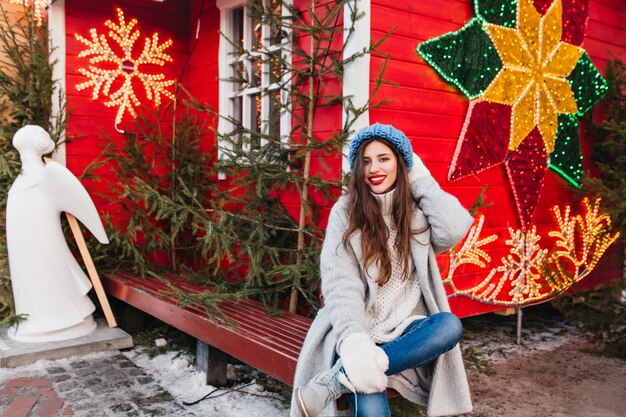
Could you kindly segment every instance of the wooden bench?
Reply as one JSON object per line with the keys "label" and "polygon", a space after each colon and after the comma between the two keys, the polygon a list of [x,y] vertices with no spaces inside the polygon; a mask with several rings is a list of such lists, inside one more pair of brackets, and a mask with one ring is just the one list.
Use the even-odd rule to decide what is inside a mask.
{"label": "wooden bench", "polygon": [[[121,273],[102,277],[103,285],[108,294],[198,339],[197,360],[197,367],[206,372],[208,385],[221,386],[226,385],[226,360],[229,355],[287,384],[292,387],[296,364],[304,339],[312,321],[308,318],[283,311],[281,316],[268,316],[261,303],[247,299],[237,302],[225,302],[220,304],[221,309],[237,326],[229,325],[222,320],[210,321],[203,306],[193,304],[183,308],[179,307],[176,300],[169,294],[171,290],[159,280],[142,278],[131,274]],[[172,284],[188,293],[201,293],[207,291],[209,287],[174,277],[169,277]]]}
{"label": "wooden bench", "polygon": [[[207,373],[207,384],[218,387],[226,385],[226,364],[229,355],[281,381],[289,386],[293,386],[296,363],[307,332],[312,322],[310,319],[281,310],[282,316],[268,316],[261,303],[247,299],[237,302],[224,302],[219,306],[229,319],[238,324],[235,328],[220,320],[210,321],[203,306],[191,305],[184,308],[179,307],[170,294],[171,290],[163,282],[153,279],[144,279],[128,273],[121,273],[102,277],[103,286],[108,294],[198,339],[196,364],[198,369]],[[201,293],[207,291],[209,287],[174,277],[168,277],[173,285],[189,293]],[[338,400],[338,409],[347,410],[349,406],[345,396]],[[387,395],[390,399],[398,395],[393,389],[387,389]]]}

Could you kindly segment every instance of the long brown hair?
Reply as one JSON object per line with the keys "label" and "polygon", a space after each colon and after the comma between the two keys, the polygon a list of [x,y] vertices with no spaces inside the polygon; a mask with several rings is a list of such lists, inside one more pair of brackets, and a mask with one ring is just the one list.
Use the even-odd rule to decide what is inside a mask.
{"label": "long brown hair", "polygon": [[353,171],[348,186],[348,210],[349,225],[343,237],[343,244],[347,249],[348,241],[353,234],[360,230],[361,235],[363,258],[365,268],[374,263],[378,264],[380,273],[377,282],[380,287],[390,280],[392,266],[388,245],[389,231],[384,221],[380,203],[372,193],[364,178],[364,150],[370,142],[377,141],[383,143],[391,149],[397,160],[397,176],[392,203],[392,210],[393,220],[397,230],[397,235],[394,248],[398,255],[398,259],[403,263],[404,279],[408,278],[409,273],[410,251],[410,242],[413,233],[411,229],[411,215],[415,202],[412,197],[405,161],[394,145],[382,138],[375,137],[363,142],[358,150]]}

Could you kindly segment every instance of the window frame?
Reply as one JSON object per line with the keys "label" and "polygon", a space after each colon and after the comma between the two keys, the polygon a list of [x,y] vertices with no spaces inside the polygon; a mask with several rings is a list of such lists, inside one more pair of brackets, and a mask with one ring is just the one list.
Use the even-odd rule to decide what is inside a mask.
{"label": "window frame", "polygon": [[[234,97],[241,97],[242,102],[240,120],[245,128],[252,129],[251,111],[255,93],[261,95],[261,132],[267,133],[270,127],[269,122],[271,99],[270,91],[280,91],[280,98],[281,102],[279,119],[280,141],[288,146],[291,127],[291,115],[288,107],[289,101],[289,94],[288,89],[284,88],[288,83],[287,74],[283,72],[280,82],[269,83],[270,73],[270,65],[265,58],[261,68],[261,79],[258,86],[247,86],[241,90],[237,90],[232,79],[236,74],[235,66],[242,61],[248,78],[252,76],[252,63],[255,57],[260,59],[269,51],[282,50],[282,60],[286,61],[287,67],[291,66],[291,51],[288,32],[283,36],[280,43],[268,46],[264,43],[255,51],[251,50],[252,36],[252,19],[248,16],[247,5],[247,0],[217,0],[216,5],[220,11],[220,29],[221,33],[219,47],[219,113],[218,132],[223,135],[233,131],[234,125],[229,119],[235,115]],[[235,27],[233,20],[233,13],[239,8],[243,8],[243,36],[245,44],[243,48],[247,53],[234,57],[234,48],[232,44]],[[218,143],[218,159],[222,160],[230,157],[228,153],[228,144]],[[269,38],[269,25],[262,23],[261,36],[262,41]],[[291,0],[282,0],[282,17],[288,17],[288,9],[287,5],[291,4]],[[258,146],[265,146],[267,141],[262,139]],[[262,0],[265,5],[272,0]],[[246,151],[251,150],[248,145]]]}

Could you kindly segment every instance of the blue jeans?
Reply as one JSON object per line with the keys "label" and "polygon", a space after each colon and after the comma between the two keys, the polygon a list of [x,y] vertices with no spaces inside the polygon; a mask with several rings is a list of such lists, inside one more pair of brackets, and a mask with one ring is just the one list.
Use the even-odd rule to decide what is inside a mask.
{"label": "blue jeans", "polygon": [[[453,314],[444,312],[435,314],[426,318],[417,320],[410,324],[401,336],[387,343],[380,345],[389,358],[389,369],[385,372],[388,376],[401,372],[407,369],[416,368],[433,362],[437,357],[453,348],[461,338],[462,328],[460,320]],[[386,392],[370,394],[346,394],[352,410],[357,412],[356,417],[390,417],[390,412]]]}

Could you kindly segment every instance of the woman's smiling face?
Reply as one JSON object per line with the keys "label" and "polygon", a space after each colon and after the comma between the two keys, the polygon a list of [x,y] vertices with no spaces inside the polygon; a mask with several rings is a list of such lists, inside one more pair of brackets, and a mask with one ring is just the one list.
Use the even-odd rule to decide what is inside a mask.
{"label": "woman's smiling face", "polygon": [[364,177],[365,182],[370,188],[373,193],[377,194],[381,194],[391,190],[394,186],[396,181],[398,168],[398,162],[396,157],[391,148],[383,143],[375,140],[366,145],[363,153]]}

